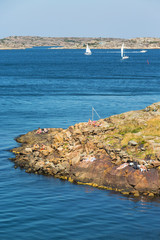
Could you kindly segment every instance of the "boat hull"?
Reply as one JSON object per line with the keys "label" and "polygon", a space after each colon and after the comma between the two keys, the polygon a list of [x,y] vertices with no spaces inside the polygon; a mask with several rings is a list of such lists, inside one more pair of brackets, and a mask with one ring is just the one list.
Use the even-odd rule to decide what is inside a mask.
{"label": "boat hull", "polygon": [[83,53],[86,55],[91,55],[93,53]]}
{"label": "boat hull", "polygon": [[122,57],[122,60],[130,58],[128,57],[130,56],[126,56]]}

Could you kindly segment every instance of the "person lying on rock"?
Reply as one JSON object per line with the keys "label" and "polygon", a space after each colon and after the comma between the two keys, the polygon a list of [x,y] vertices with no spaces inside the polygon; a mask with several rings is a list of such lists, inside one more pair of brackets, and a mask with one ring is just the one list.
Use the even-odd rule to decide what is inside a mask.
{"label": "person lying on rock", "polygon": [[42,133],[42,129],[41,128],[37,128],[39,129],[36,131],[36,134],[41,134]]}

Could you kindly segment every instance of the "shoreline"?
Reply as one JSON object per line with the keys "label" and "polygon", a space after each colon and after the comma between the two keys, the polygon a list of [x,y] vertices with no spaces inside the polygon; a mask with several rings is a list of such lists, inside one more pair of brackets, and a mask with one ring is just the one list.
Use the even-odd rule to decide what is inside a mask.
{"label": "shoreline", "polygon": [[72,37],[62,37],[58,38],[54,37],[42,37],[34,36],[36,37],[30,36],[12,36],[1,39],[0,40],[0,48],[15,49],[19,49],[37,47],[42,47],[49,46],[54,47],[54,46],[67,49],[85,49],[87,44],[88,44],[91,49],[120,49],[122,45],[123,43],[126,49],[160,49],[160,38],[145,37],[141,38],[124,39],[118,38],[98,38]]}
{"label": "shoreline", "polygon": [[102,189],[118,191],[126,195],[132,195],[136,197],[143,195],[149,197],[160,196],[160,153],[159,155],[160,141],[159,133],[160,125],[160,103],[155,103],[142,110],[136,111],[132,111],[96,121],[91,121],[83,123],[79,123],[69,127],[68,129],[56,128],[34,130],[24,135],[18,137],[16,141],[22,145],[11,150],[15,155],[15,158],[10,159],[15,162],[15,168],[19,167],[25,169],[27,173],[33,173],[51,176],[69,181],[78,184],[88,185]]}
{"label": "shoreline", "polygon": [[[44,45],[45,46],[40,46],[24,47],[9,48],[5,47],[7,48],[3,47],[5,48],[0,48],[0,50],[20,50],[31,49],[35,47],[39,47],[37,48],[42,47],[42,48],[44,47],[48,47]],[[50,47],[45,49],[60,50],[60,49],[73,50],[85,50],[85,48],[80,48],[76,47],[78,48],[70,47],[72,48],[60,46],[58,47]],[[160,47],[148,48],[150,47],[146,48],[145,47],[141,48],[128,48],[130,47],[126,48],[126,50],[156,50],[160,49]],[[118,49],[118,47],[116,48],[92,48],[91,46],[91,50],[121,50],[120,46]]]}

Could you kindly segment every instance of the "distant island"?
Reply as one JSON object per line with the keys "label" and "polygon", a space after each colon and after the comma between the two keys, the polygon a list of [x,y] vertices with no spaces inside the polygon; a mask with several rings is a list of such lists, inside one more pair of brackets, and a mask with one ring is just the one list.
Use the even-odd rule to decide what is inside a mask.
{"label": "distant island", "polygon": [[160,49],[160,38],[145,37],[143,38],[124,39],[120,38],[100,38],[102,37],[97,38],[67,37],[49,37],[29,36],[12,36],[1,39],[0,40],[0,50],[9,49],[23,49],[35,47],[48,46],[52,48],[75,49],[82,49],[86,48],[86,44],[88,43],[91,49],[120,49],[123,42],[125,44],[125,48],[130,49]]}

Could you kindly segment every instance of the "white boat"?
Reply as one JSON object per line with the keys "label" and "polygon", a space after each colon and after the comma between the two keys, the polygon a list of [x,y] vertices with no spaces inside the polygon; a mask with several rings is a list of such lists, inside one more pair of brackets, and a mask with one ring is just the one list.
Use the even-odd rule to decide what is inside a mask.
{"label": "white boat", "polygon": [[87,43],[87,45],[85,55],[91,55],[92,53],[88,45]]}
{"label": "white boat", "polygon": [[125,56],[124,53],[124,44],[123,42],[121,49],[121,55],[122,61],[124,59],[128,59],[129,57],[130,56]]}
{"label": "white boat", "polygon": [[144,53],[148,52],[146,51],[148,50],[142,50],[139,52]]}

